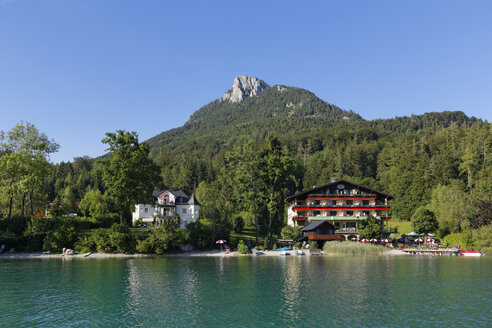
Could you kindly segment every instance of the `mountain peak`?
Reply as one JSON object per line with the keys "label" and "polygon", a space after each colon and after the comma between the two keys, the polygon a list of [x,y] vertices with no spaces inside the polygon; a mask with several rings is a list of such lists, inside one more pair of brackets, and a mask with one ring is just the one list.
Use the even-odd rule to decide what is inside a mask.
{"label": "mountain peak", "polygon": [[256,96],[260,94],[264,90],[269,86],[266,83],[259,79],[258,78],[245,75],[239,75],[234,78],[232,89],[228,90],[225,94],[222,99],[224,101],[228,101],[232,103],[238,103],[242,101],[246,98],[252,96]]}

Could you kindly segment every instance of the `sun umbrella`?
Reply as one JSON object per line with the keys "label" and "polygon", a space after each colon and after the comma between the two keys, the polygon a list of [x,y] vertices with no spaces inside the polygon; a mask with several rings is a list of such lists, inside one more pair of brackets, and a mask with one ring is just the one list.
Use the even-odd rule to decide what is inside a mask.
{"label": "sun umbrella", "polygon": [[373,242],[377,242],[379,240],[374,238],[369,241]]}
{"label": "sun umbrella", "polygon": [[361,242],[368,242],[368,240],[364,238],[364,239],[361,240]]}
{"label": "sun umbrella", "polygon": [[391,242],[390,241],[389,239],[383,239],[382,242],[387,243]]}
{"label": "sun umbrella", "polygon": [[432,239],[427,239],[427,242],[432,243],[435,241]]}
{"label": "sun umbrella", "polygon": [[424,241],[420,238],[419,238],[414,241],[418,242],[420,242]]}
{"label": "sun umbrella", "polygon": [[220,244],[221,250],[222,253],[222,244],[225,244],[226,242],[226,240],[218,240],[217,239],[216,244]]}
{"label": "sun umbrella", "polygon": [[359,239],[356,237],[351,238],[352,241],[356,241]]}

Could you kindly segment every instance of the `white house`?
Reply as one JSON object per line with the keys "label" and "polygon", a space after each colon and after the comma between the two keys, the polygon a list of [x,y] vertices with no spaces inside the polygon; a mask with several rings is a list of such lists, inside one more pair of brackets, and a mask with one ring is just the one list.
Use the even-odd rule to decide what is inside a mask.
{"label": "white house", "polygon": [[156,199],[155,205],[145,204],[141,204],[135,205],[135,211],[133,214],[133,222],[141,218],[144,223],[155,223],[158,225],[162,219],[179,216],[181,223],[180,227],[183,228],[189,223],[194,222],[199,218],[199,209],[200,205],[194,194],[190,197],[189,197],[181,191],[173,191],[168,190],[164,191],[155,191],[153,195]]}

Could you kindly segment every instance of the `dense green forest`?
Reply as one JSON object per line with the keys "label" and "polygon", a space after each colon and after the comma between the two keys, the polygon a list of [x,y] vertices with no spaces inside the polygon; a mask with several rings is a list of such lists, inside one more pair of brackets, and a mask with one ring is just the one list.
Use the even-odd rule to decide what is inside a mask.
{"label": "dense green forest", "polygon": [[[202,206],[200,223],[192,228],[191,235],[205,231],[213,237],[195,243],[205,246],[214,237],[227,237],[230,231],[257,225],[261,236],[280,235],[285,222],[284,198],[293,193],[330,182],[332,178],[344,178],[394,195],[391,213],[393,220],[409,221],[418,209],[424,207],[435,215],[439,224],[437,233],[443,238],[482,248],[491,247],[492,185],[492,127],[487,121],[468,117],[462,112],[440,112],[368,121],[353,113],[324,102],[307,90],[273,85],[256,97],[250,97],[239,103],[216,100],[194,113],[182,127],[161,133],[146,142],[148,154],[157,166],[160,176],[152,182],[154,188],[180,189],[189,194],[195,191]],[[48,154],[58,146],[44,137],[46,151],[35,151],[29,156],[11,147],[16,141],[3,134],[0,158],[0,215],[5,218],[15,216],[30,217],[49,209],[53,216],[72,213],[110,223],[124,217],[129,222],[131,206],[122,210],[118,207],[105,174],[105,164],[112,158],[111,154],[95,159],[80,156],[72,162],[49,164]],[[29,176],[29,167],[35,167],[34,153],[43,164],[36,177]],[[24,169],[17,169],[23,161]],[[30,159],[14,159],[23,156]]]}

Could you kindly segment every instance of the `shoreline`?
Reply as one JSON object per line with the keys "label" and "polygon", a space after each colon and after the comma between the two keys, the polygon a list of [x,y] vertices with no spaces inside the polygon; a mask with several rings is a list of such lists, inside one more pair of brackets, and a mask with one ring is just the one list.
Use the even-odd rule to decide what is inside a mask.
{"label": "shoreline", "polygon": [[[251,254],[240,254],[237,252],[222,252],[219,250],[214,250],[210,251],[196,251],[179,253],[159,254],[123,254],[103,253],[79,254],[70,255],[56,254],[43,254],[40,252],[24,253],[0,254],[0,259],[82,259],[97,259],[120,258],[142,258],[165,257],[228,257],[255,256]],[[260,255],[254,257],[285,257],[281,251],[262,251]],[[410,255],[400,250],[390,250],[376,256],[385,256]],[[333,253],[331,254],[324,254],[320,256],[342,256],[346,257],[359,256]],[[296,257],[294,250],[285,252],[291,256]],[[309,256],[307,253],[305,256]]]}

